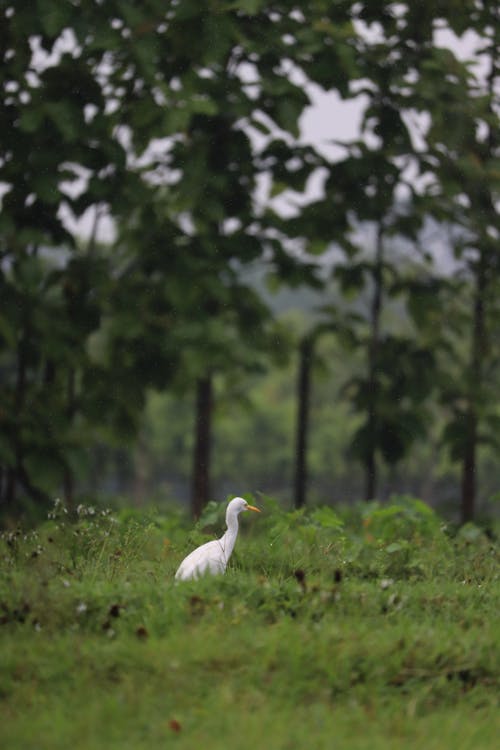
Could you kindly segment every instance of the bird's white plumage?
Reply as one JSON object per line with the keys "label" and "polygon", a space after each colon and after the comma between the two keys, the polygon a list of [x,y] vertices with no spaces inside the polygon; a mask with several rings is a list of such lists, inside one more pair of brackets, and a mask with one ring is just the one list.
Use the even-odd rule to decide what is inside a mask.
{"label": "bird's white plumage", "polygon": [[226,512],[226,518],[227,530],[221,538],[206,543],[197,548],[182,561],[175,575],[176,580],[187,580],[200,577],[205,574],[215,575],[224,573],[235,544],[238,532],[238,517],[240,512],[250,510],[259,512],[257,508],[248,504],[243,498],[235,497],[229,502]]}

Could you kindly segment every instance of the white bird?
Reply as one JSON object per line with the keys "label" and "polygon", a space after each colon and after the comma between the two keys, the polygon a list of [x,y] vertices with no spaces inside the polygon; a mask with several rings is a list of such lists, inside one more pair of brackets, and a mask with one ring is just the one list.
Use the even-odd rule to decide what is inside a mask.
{"label": "white bird", "polygon": [[227,530],[221,538],[207,542],[194,550],[182,561],[175,575],[175,579],[180,580],[196,579],[202,575],[208,573],[212,575],[223,574],[233,550],[238,533],[238,517],[241,511],[250,511],[261,512],[256,506],[249,505],[242,497],[235,497],[228,504],[226,512],[226,520]]}

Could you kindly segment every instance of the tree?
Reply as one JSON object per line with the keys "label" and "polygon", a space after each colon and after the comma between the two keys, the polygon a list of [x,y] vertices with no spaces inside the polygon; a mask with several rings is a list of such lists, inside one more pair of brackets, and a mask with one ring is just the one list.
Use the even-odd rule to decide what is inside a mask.
{"label": "tree", "polygon": [[[464,67],[450,51],[436,46],[436,32],[448,24],[459,33],[479,23],[480,6],[469,2],[458,9],[453,1],[436,7],[386,3],[365,4],[349,9],[359,34],[351,47],[353,71],[345,94],[363,94],[366,100],[360,141],[342,145],[346,155],[326,163],[325,197],[304,208],[300,216],[288,222],[288,233],[302,236],[312,249],[322,241],[334,243],[345,252],[345,263],[338,263],[334,271],[346,294],[368,289],[372,302],[351,319],[354,338],[366,351],[366,372],[346,390],[356,410],[367,415],[351,446],[365,466],[367,499],[377,495],[377,453],[390,463],[400,461],[414,440],[424,433],[427,419],[424,403],[432,388],[435,357],[430,346],[418,342],[419,330],[411,330],[412,313],[419,305],[416,298],[430,273],[424,263],[418,272],[422,277],[422,285],[409,269],[418,265],[407,260],[398,266],[387,252],[397,237],[408,239],[417,251],[420,233],[428,216],[441,216],[441,207],[425,194],[425,180],[435,175],[439,157],[425,158],[433,148],[435,129],[439,130],[441,151],[450,147],[455,136],[445,131],[450,105],[460,90],[463,98]],[[402,315],[408,329],[390,333],[382,330],[386,300],[398,294],[411,314]],[[366,224],[372,225],[375,238],[371,255],[361,247],[354,231]],[[463,106],[473,108],[471,90]],[[430,120],[431,126],[427,131],[419,117]],[[327,76],[314,79],[328,87]],[[448,71],[450,86],[443,78],[443,69]],[[488,29],[496,28],[490,13]],[[464,144],[457,142],[454,158]],[[322,59],[327,59],[332,51],[325,49]]]}
{"label": "tree", "polygon": [[[388,7],[380,16],[384,37],[375,43],[366,35],[361,34],[355,47],[357,75],[366,82],[361,89],[367,101],[360,139],[349,144],[341,144],[345,155],[334,162],[324,160],[327,173],[324,198],[305,208],[300,216],[288,223],[292,232],[302,232],[305,237],[335,243],[345,253],[345,262],[337,262],[334,272],[344,294],[359,293],[364,289],[368,290],[370,301],[366,309],[358,307],[356,316],[349,315],[356,345],[366,350],[366,374],[357,378],[346,391],[357,411],[365,414],[365,420],[354,437],[352,448],[365,467],[367,500],[377,494],[377,452],[390,463],[400,460],[423,428],[422,397],[422,380],[409,377],[414,366],[425,363],[428,369],[432,362],[430,352],[424,352],[404,334],[382,332],[382,316],[386,298],[402,285],[395,283],[399,273],[393,259],[388,256],[388,245],[392,237],[400,236],[415,241],[425,216],[414,199],[413,174],[417,160],[405,112],[417,103],[409,82],[415,71],[415,36],[423,31],[413,26],[399,33],[398,11]],[[400,409],[395,397],[406,387],[412,408]],[[374,18],[367,9],[361,9],[358,20],[369,24]],[[373,228],[373,250],[366,251],[367,227]]]}
{"label": "tree", "polygon": [[[37,503],[61,483],[69,500],[73,494],[73,476],[96,434],[116,440],[134,436],[148,388],[199,387],[201,450],[195,466],[208,466],[212,379],[259,367],[273,352],[273,318],[244,276],[251,263],[264,263],[284,284],[318,284],[316,258],[332,242],[343,250],[345,263],[337,265],[336,276],[345,292],[353,289],[371,294],[371,306],[344,320],[354,342],[366,350],[366,372],[349,391],[354,406],[367,417],[355,445],[367,471],[367,495],[375,495],[377,455],[396,461],[412,444],[409,438],[422,423],[424,390],[414,370],[432,362],[416,331],[386,335],[384,316],[390,296],[398,293],[410,309],[410,286],[391,258],[390,247],[397,235],[415,239],[430,209],[462,228],[456,249],[476,282],[475,322],[468,374],[468,467],[473,466],[480,422],[491,416],[476,399],[491,363],[487,341],[497,263],[493,220],[481,226],[480,211],[493,215],[496,145],[495,135],[496,11],[478,2],[426,4],[318,2],[305,11],[287,0],[270,3],[263,0],[216,1],[209,6],[190,0],[175,4],[79,3],[70,5],[44,0],[36,16],[26,1],[1,10],[0,53],[2,61],[0,176],[3,194],[0,221],[0,497],[12,506],[21,491]],[[309,103],[307,92],[311,84],[337,89],[343,97],[366,97],[362,137],[345,145],[337,163],[300,142],[299,118]],[[474,27],[487,42],[492,74],[482,91],[470,84],[461,110],[458,91],[468,76],[452,55],[435,47],[435,32],[444,21],[459,33]],[[289,221],[267,209],[268,198],[292,190],[304,193],[313,172],[324,169],[326,196]],[[106,249],[92,238],[85,247],[67,227],[85,213],[108,214],[116,221],[118,241]],[[446,132],[445,117],[449,106],[456,107],[469,151],[461,155],[459,132]],[[353,230],[370,223],[377,237],[372,255],[365,253]],[[431,127],[418,138],[408,121],[415,112],[427,115]],[[198,485],[195,513],[208,497],[209,475]],[[422,197],[421,173],[441,186]],[[466,176],[466,191],[459,191],[457,166]],[[463,470],[469,498],[473,470]],[[394,357],[401,366],[386,377]],[[396,398],[410,392],[405,408]],[[288,240],[303,237],[301,250]],[[465,194],[473,210],[462,211]],[[482,131],[472,135],[474,121]]]}
{"label": "tree", "polygon": [[[67,185],[78,173],[77,161],[97,173],[110,165],[105,145],[107,123],[99,117],[92,129],[86,127],[86,107],[101,109],[104,105],[102,93],[83,57],[60,52],[56,66],[45,63],[43,51],[53,49],[60,32],[54,26],[58,12],[49,20],[46,10],[28,24],[28,8],[23,4],[2,10],[2,103],[0,119],[4,135],[0,157],[1,180],[4,186],[0,224],[1,243],[2,361],[2,472],[1,498],[3,503],[13,506],[18,485],[34,500],[43,499],[47,490],[47,477],[68,476],[75,436],[69,424],[75,416],[76,370],[86,358],[84,339],[95,325],[98,314],[90,289],[102,271],[98,261],[69,250],[74,243],[61,218],[60,207],[65,202],[71,202]],[[25,34],[28,27],[39,41]],[[55,251],[52,247],[66,245],[65,250]]]}
{"label": "tree", "polygon": [[[162,164],[176,176],[174,189],[159,192],[165,215],[177,226],[186,254],[173,262],[184,269],[175,275],[178,292],[170,290],[181,334],[183,382],[197,388],[192,507],[194,516],[198,516],[210,493],[211,418],[214,405],[212,381],[216,374],[259,367],[262,353],[275,351],[272,318],[256,292],[243,282],[245,266],[263,258],[281,274],[289,277],[297,268],[275,228],[273,213],[262,213],[257,193],[259,177],[271,171],[275,179],[303,187],[317,160],[309,161],[313,151],[296,147],[292,139],[298,135],[298,119],[309,100],[299,85],[291,80],[289,61],[291,38],[298,58],[313,44],[306,19],[288,2],[276,6],[261,2],[242,5],[235,11],[224,8],[214,25],[213,18],[200,19],[202,36],[210,26],[214,43],[203,52],[199,67],[179,72],[177,88],[186,107],[196,107],[195,114],[162,155]],[[262,148],[255,145],[255,131],[265,139]],[[157,259],[154,267],[157,272],[164,262]]]}
{"label": "tree", "polygon": [[83,456],[92,431],[108,422],[118,434],[135,423],[145,384],[117,379],[113,362],[98,361],[89,344],[92,334],[98,332],[110,310],[106,306],[110,291],[109,280],[117,277],[110,258],[91,247],[83,253],[67,228],[65,217],[105,208],[117,216],[127,212],[144,187],[139,170],[129,165],[131,147],[141,153],[164,120],[165,108],[161,93],[174,75],[176,65],[193,63],[195,50],[187,45],[173,60],[171,42],[166,36],[167,20],[173,15],[159,2],[148,3],[147,8],[86,3],[75,12],[72,6],[46,0],[35,15],[27,2],[3,7],[0,52],[2,58],[0,124],[4,133],[0,154],[0,178],[3,190],[0,224],[1,344],[0,359],[2,365],[0,466],[2,503],[13,506],[18,488],[38,503],[62,480],[71,496],[71,474],[77,455]]}
{"label": "tree", "polygon": [[[437,118],[429,132],[430,149],[425,164],[437,178],[429,187],[429,193],[448,225],[456,261],[456,284],[469,306],[469,314],[464,318],[464,310],[457,305],[456,296],[452,303],[462,324],[451,343],[451,360],[444,365],[448,376],[443,388],[443,400],[451,413],[443,436],[453,457],[462,464],[461,498],[461,521],[473,520],[475,514],[477,483],[477,456],[480,443],[491,442],[498,446],[498,422],[495,405],[499,357],[496,341],[495,321],[499,313],[498,300],[500,262],[497,211],[499,181],[496,166],[498,158],[498,122],[499,104],[498,91],[499,57],[498,7],[485,3],[475,3],[468,9],[468,26],[477,32],[479,39],[478,58],[482,60],[487,71],[483,79],[469,64],[460,66],[442,51],[434,65],[439,65],[441,93],[447,100],[447,117]],[[466,330],[468,343],[466,352],[462,347]],[[457,30],[462,31],[464,26],[459,22]]]}
{"label": "tree", "polygon": [[302,338],[299,348],[299,361],[297,387],[297,411],[296,434],[294,490],[294,506],[298,509],[306,505],[307,475],[307,457],[309,422],[309,407],[311,384],[311,371],[314,352],[315,337],[310,334]]}

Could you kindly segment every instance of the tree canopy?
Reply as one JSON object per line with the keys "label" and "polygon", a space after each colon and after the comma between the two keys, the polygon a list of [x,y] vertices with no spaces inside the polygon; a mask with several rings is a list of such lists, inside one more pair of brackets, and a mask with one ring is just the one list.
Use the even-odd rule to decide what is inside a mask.
{"label": "tree canopy", "polygon": [[[478,449],[486,441],[498,441],[498,290],[500,269],[498,243],[498,9],[484,2],[396,3],[317,0],[305,9],[290,1],[243,0],[114,2],[37,2],[37,8],[23,0],[0,5],[0,101],[0,502],[8,513],[22,503],[40,504],[62,488],[69,502],[78,491],[78,478],[88,470],[91,447],[100,442],[114,444],[135,437],[149,389],[184,392],[215,376],[229,379],[275,365],[287,350],[272,307],[249,272],[256,267],[280,288],[312,287],[323,297],[315,322],[335,335],[348,356],[362,354],[363,363],[340,391],[361,419],[349,447],[366,471],[365,496],[376,496],[379,463],[397,464],[428,434],[437,408],[444,419],[442,443],[462,467],[462,518],[473,517]],[[363,107],[359,131],[332,151],[304,141],[301,123],[314,91],[332,92]],[[439,256],[424,240],[429,223],[449,238],[450,260],[444,274]],[[456,52],[464,38],[473,39],[475,60]],[[104,215],[114,234],[104,242],[99,230]],[[84,238],[74,228],[81,221],[89,228]],[[312,196],[311,182],[320,184],[319,195]]]}

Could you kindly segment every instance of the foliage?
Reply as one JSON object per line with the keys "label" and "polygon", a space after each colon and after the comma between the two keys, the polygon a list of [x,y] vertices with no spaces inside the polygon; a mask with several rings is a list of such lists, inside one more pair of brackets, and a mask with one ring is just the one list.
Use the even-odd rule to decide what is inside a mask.
{"label": "foliage", "polygon": [[[428,400],[434,396],[450,413],[443,437],[454,458],[462,460],[470,501],[478,446],[498,439],[497,402],[498,358],[495,343],[499,269],[495,210],[498,190],[497,9],[474,1],[409,4],[318,1],[305,10],[286,0],[275,3],[256,0],[130,4],[120,2],[64,4],[43,0],[34,15],[30,3],[3,4],[0,13],[1,102],[0,191],[0,500],[7,515],[45,502],[57,487],[74,506],[95,443],[124,444],[136,436],[148,390],[185,392],[201,379],[219,378],[220,391],[243,383],[242,373],[255,373],[282,360],[286,348],[275,344],[284,338],[260,292],[246,280],[245,271],[256,263],[278,284],[322,289],[330,248],[341,251],[334,271],[338,295],[323,313],[350,355],[365,355],[344,392],[359,419],[349,435],[353,454],[364,464],[369,498],[378,494],[375,480],[379,459],[394,467],[432,430]],[[335,154],[304,142],[300,124],[312,96],[323,90],[362,104],[361,129],[349,142],[335,142]],[[459,231],[454,241],[459,282],[450,297],[420,233],[430,215]],[[438,42],[442,28],[480,39],[479,55],[490,67],[485,77]],[[118,237],[110,248],[97,245],[99,216],[111,217]],[[280,439],[280,467],[285,470],[286,436],[263,414],[269,449]],[[465,290],[472,303],[454,331],[457,289]],[[73,221],[94,218],[89,241],[78,243]],[[358,230],[375,226],[376,244],[370,253]],[[319,178],[322,186],[318,200],[301,207]],[[407,242],[405,262],[389,251],[404,238]],[[459,363],[466,329],[471,331],[468,360]],[[386,312],[396,310],[402,326],[389,325]]]}
{"label": "foliage", "polygon": [[[283,368],[270,368],[264,373],[215,380],[214,443],[212,497],[225,497],[228,493],[241,494],[241,487],[274,495],[288,507],[292,504],[290,485],[293,474],[293,428],[296,409],[294,387],[296,376],[296,362],[292,360]],[[315,352],[310,409],[311,432],[308,453],[309,476],[308,499],[311,504],[330,504],[335,508],[340,504],[355,502],[363,496],[363,479],[357,460],[347,448],[360,426],[361,419],[351,408],[346,395],[346,382],[355,381],[364,363],[357,352],[347,358],[337,337],[329,335],[319,339]],[[119,452],[106,471],[100,462],[91,472],[100,476],[99,489],[108,491],[105,502],[114,502],[107,488],[117,486],[124,495],[133,495],[135,502],[142,506],[152,502],[161,505],[173,500],[187,502],[191,467],[193,428],[193,400],[191,394],[163,393],[149,393],[138,444],[125,471],[125,457]],[[405,492],[422,497],[448,518],[457,519],[457,469],[441,446],[441,436],[447,417],[435,404],[430,402],[420,416],[430,420],[425,440],[414,443],[411,450],[400,464],[381,467],[379,500],[384,501],[394,493]],[[488,517],[496,510],[489,501],[500,480],[494,449],[485,444],[478,467],[481,490],[478,500],[478,518]],[[290,332],[296,331],[302,319],[288,315],[283,320]],[[400,409],[400,405],[389,402],[388,408]],[[140,482],[131,481],[130,476],[140,477]]]}
{"label": "foliage", "polygon": [[[0,154],[0,178],[3,188],[0,228],[0,283],[3,305],[0,321],[0,362],[2,369],[0,498],[12,513],[18,490],[40,503],[50,489],[62,484],[68,500],[72,498],[74,471],[94,436],[123,440],[134,435],[147,386],[166,387],[183,366],[183,382],[190,382],[190,371],[232,365],[254,366],[255,356],[242,344],[249,330],[265,329],[266,309],[256,295],[240,283],[230,264],[256,258],[262,247],[250,226],[255,217],[252,202],[256,171],[249,137],[239,124],[252,116],[256,108],[283,129],[293,129],[307,98],[280,67],[284,46],[264,58],[261,37],[254,34],[253,10],[221,3],[216,16],[192,5],[168,8],[156,1],[143,8],[90,3],[72,16],[49,0],[34,18],[25,3],[2,8],[2,106],[0,120],[6,134]],[[67,222],[90,211],[96,218],[105,211],[121,222],[120,240],[115,253],[97,253],[94,235],[81,253]],[[256,66],[264,94],[256,101],[242,81],[239,68],[244,64]],[[174,192],[157,176],[162,169],[180,173]],[[262,350],[268,346],[269,334],[265,331],[252,343]],[[159,137],[164,140],[159,158],[147,153]],[[230,219],[242,228],[228,231],[222,225]],[[273,98],[274,93],[286,97],[286,106]],[[190,221],[196,231],[185,230]]]}
{"label": "foliage", "polygon": [[[442,437],[453,458],[461,463],[462,479],[462,520],[466,522],[474,517],[476,490],[476,468],[480,446],[488,441],[497,442],[497,418],[493,392],[496,388],[499,360],[496,331],[498,316],[498,270],[499,266],[497,206],[500,184],[496,167],[498,160],[498,90],[497,83],[499,66],[498,45],[498,10],[479,2],[475,16],[475,27],[481,38],[477,56],[486,71],[479,77],[469,67],[458,69],[454,60],[442,58],[449,72],[443,88],[454,123],[450,133],[448,118],[438,117],[430,128],[428,153],[421,159],[427,169],[431,161],[435,182],[427,189],[437,210],[450,228],[450,239],[455,259],[455,294],[449,303],[450,315],[461,315],[461,326],[451,326],[447,336],[453,352],[443,366],[447,381],[442,390],[442,398],[448,409],[448,420]],[[465,290],[467,312],[457,303],[456,290],[463,290],[463,277],[469,280]]]}
{"label": "foliage", "polygon": [[[142,403],[141,395],[110,369],[109,363],[96,362],[89,351],[89,337],[101,327],[116,271],[109,258],[95,247],[95,236],[81,249],[68,229],[68,220],[90,211],[96,215],[105,208],[118,214],[141,189],[139,175],[127,167],[127,150],[118,136],[119,128],[127,125],[140,140],[137,112],[141,104],[131,91],[140,79],[146,90],[157,72],[144,65],[144,41],[133,33],[125,46],[122,34],[145,19],[141,11],[124,21],[117,9],[93,4],[71,16],[57,3],[47,0],[34,17],[27,3],[2,6],[2,103],[0,118],[5,135],[0,156],[0,174],[3,190],[0,232],[0,281],[2,301],[0,353],[2,372],[1,500],[13,511],[19,484],[25,497],[41,502],[54,487],[63,484],[69,500],[73,493],[73,475],[99,425],[106,421],[109,433],[131,435]],[[126,70],[137,74],[123,78]],[[116,386],[110,399],[111,383]]]}

